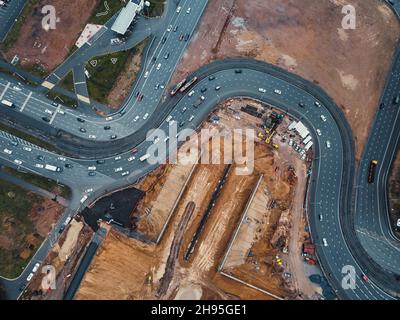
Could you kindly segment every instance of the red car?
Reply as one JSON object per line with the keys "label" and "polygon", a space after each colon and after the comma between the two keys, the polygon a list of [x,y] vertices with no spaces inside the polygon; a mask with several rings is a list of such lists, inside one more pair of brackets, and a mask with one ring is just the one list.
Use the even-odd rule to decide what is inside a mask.
{"label": "red car", "polygon": [[136,148],[134,148],[131,150],[132,154],[136,154],[138,151],[138,149]]}
{"label": "red car", "polygon": [[368,276],[364,274],[362,274],[362,277],[361,275],[363,281],[366,282],[370,281],[369,280]]}

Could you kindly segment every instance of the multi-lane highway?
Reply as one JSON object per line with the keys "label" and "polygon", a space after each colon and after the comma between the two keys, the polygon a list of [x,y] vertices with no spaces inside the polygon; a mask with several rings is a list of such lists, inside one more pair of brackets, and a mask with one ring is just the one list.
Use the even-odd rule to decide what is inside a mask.
{"label": "multi-lane highway", "polygon": [[[169,4],[165,21],[158,31],[161,36],[155,41],[134,88],[119,113],[108,120],[82,114],[61,106],[54,106],[41,95],[25,85],[19,85],[10,78],[0,77],[0,93],[2,97],[16,103],[16,109],[1,109],[9,116],[21,120],[39,123],[71,135],[60,144],[71,153],[76,153],[75,157],[63,157],[29,144],[30,151],[26,150],[27,143],[4,133],[0,137],[0,157],[5,163],[55,179],[74,188],[76,194],[67,214],[73,214],[82,205],[78,202],[88,188],[94,189],[88,196],[87,203],[105,193],[133,182],[154,169],[158,165],[139,160],[153,143],[153,139],[145,141],[146,134],[153,128],[163,128],[173,145],[176,132],[169,132],[170,123],[178,124],[178,130],[198,127],[219,101],[235,96],[248,96],[275,106],[302,120],[313,134],[315,159],[313,165],[308,208],[310,226],[324,273],[340,297],[351,299],[391,299],[400,289],[394,278],[400,267],[397,241],[390,232],[390,227],[387,222],[387,212],[385,188],[387,171],[383,165],[391,162],[396,147],[388,147],[388,143],[397,141],[399,133],[397,115],[399,109],[392,105],[393,97],[399,90],[397,56],[382,99],[386,106],[379,110],[360,168],[360,177],[356,187],[356,205],[354,210],[352,196],[355,167],[353,137],[344,115],[331,99],[319,88],[301,78],[271,65],[247,59],[219,61],[203,67],[194,73],[200,79],[193,87],[194,95],[182,94],[163,100],[166,95],[165,88],[188,43],[179,40],[181,34],[192,34],[207,4],[206,0],[193,2],[181,0],[181,9],[179,13],[173,5]],[[378,172],[377,183],[371,186],[365,183],[366,169],[370,157],[376,157],[384,168]],[[356,271],[356,288],[342,289],[342,269],[346,266],[353,266]],[[40,166],[46,163],[61,167],[63,172],[52,172]],[[42,259],[49,245],[44,245],[32,262]],[[13,289],[9,297],[14,297],[17,291],[13,281],[7,281],[8,287]],[[30,265],[16,283],[23,283],[30,269]],[[193,103],[204,95],[204,102],[195,109]],[[138,92],[145,96],[140,103],[136,97]],[[370,281],[361,280],[362,274],[368,274]],[[300,101],[306,104],[305,108],[297,107]],[[318,128],[322,133],[321,137],[315,133]],[[163,143],[166,137],[160,137],[159,143]],[[12,154],[5,153],[4,149],[12,150]],[[323,222],[316,217],[323,214]],[[258,88],[265,88],[265,93],[260,92]],[[165,121],[168,115],[173,122]],[[130,150],[134,147],[138,150],[134,153]],[[50,122],[42,121],[46,116]],[[209,75],[216,77],[210,81]],[[56,236],[57,229],[51,235]],[[190,14],[186,13],[191,6]]]}

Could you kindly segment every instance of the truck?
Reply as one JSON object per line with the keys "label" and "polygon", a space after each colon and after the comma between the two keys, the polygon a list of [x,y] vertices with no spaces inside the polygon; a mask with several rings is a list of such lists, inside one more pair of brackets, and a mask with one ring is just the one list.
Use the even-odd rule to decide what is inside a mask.
{"label": "truck", "polygon": [[53,165],[46,164],[45,167],[45,169],[50,171],[57,172],[61,172],[62,170],[61,168]]}
{"label": "truck", "polygon": [[375,174],[375,169],[378,163],[378,161],[376,160],[371,160],[370,163],[368,171],[368,183],[372,183],[374,182]]}
{"label": "truck", "polygon": [[2,100],[1,101],[2,104],[11,108],[15,107],[13,106],[15,105],[11,102],[7,100],[4,99]]}
{"label": "truck", "polygon": [[148,159],[149,157],[150,159],[150,154],[146,154],[142,156],[142,158],[141,156],[139,160],[142,162]]}

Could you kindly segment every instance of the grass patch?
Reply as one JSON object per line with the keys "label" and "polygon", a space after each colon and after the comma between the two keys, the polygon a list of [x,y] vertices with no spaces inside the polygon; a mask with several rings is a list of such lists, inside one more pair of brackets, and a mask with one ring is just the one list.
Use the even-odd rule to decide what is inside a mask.
{"label": "grass patch", "polygon": [[5,166],[4,171],[11,175],[16,177],[29,183],[53,193],[55,188],[61,189],[59,195],[67,199],[71,198],[71,189],[65,186],[58,185],[56,181],[47,178],[28,172],[27,173],[21,172],[12,168],[6,167]]}
{"label": "grass patch", "polygon": [[7,51],[14,45],[18,38],[19,37],[20,31],[25,21],[32,11],[33,7],[40,1],[38,0],[29,0],[23,9],[20,15],[10,31],[7,36],[2,45],[3,49]]}
{"label": "grass patch", "polygon": [[103,25],[104,24],[116,13],[125,6],[125,3],[120,0],[109,0],[107,1],[109,8],[108,13],[104,15],[97,16],[95,15],[100,14],[107,11],[106,10],[106,9],[103,1],[100,1],[94,12],[94,13],[90,19],[89,19],[88,23]]}
{"label": "grass patch", "polygon": [[56,149],[50,144],[42,140],[31,135],[14,128],[5,125],[1,123],[0,124],[0,130],[3,131],[7,132],[13,135],[29,142],[50,151],[56,151]]}
{"label": "grass patch", "polygon": [[144,8],[144,15],[152,17],[157,17],[162,15],[164,10],[164,6],[165,0],[154,0],[150,1],[150,6],[147,12],[147,7]]}
{"label": "grass patch", "polygon": [[59,84],[58,86],[59,86],[69,91],[74,92],[74,88],[73,75],[72,71],[65,76]]}
{"label": "grass patch", "polygon": [[[86,67],[90,75],[90,77],[87,82],[89,94],[90,97],[95,100],[104,104],[108,104],[107,97],[120,73],[124,70],[127,62],[132,55],[136,54],[136,47],[131,50],[118,52],[94,58],[93,60],[97,60],[97,64],[94,68],[89,62]],[[117,59],[115,64],[112,63],[111,59]]]}
{"label": "grass patch", "polygon": [[[19,187],[13,184],[0,180],[0,271],[0,275],[9,278],[14,278],[20,275],[22,271],[43,241],[43,237],[36,233],[33,225],[28,216],[28,212],[30,211],[34,203],[40,202],[40,197],[31,193],[27,193],[25,189]],[[11,240],[11,242],[7,243],[7,240]]]}

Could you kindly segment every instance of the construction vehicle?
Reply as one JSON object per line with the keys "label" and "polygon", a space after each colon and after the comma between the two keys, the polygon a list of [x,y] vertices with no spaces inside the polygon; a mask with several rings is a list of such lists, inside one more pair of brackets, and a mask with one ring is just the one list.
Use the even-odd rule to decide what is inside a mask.
{"label": "construction vehicle", "polygon": [[279,145],[275,143],[273,143],[272,146],[273,148],[278,149],[279,149]]}
{"label": "construction vehicle", "polygon": [[274,131],[266,138],[265,142],[268,144],[270,144],[272,139],[276,132],[277,131]]}
{"label": "construction vehicle", "polygon": [[265,137],[261,131],[260,133],[259,131],[258,136],[260,139],[264,139]]}
{"label": "construction vehicle", "polygon": [[373,183],[375,178],[375,169],[378,163],[378,161],[376,160],[371,160],[370,163],[368,171],[368,183]]}

